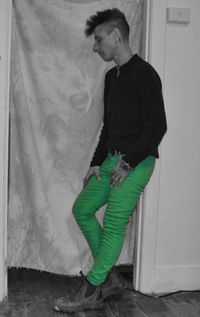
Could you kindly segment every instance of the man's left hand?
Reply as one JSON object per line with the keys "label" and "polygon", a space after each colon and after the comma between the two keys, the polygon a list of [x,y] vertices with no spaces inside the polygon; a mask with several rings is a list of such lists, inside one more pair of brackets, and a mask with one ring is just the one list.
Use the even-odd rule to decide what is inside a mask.
{"label": "man's left hand", "polygon": [[117,164],[112,171],[111,175],[110,182],[111,187],[115,186],[116,184],[120,187],[123,181],[130,172],[130,171],[134,169],[127,169],[123,168],[122,159],[123,161],[122,157],[121,157]]}

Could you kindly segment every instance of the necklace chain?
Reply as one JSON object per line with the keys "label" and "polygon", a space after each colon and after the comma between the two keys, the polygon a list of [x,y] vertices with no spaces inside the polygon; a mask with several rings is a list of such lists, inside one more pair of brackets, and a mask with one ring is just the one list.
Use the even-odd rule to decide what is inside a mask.
{"label": "necklace chain", "polygon": [[120,66],[119,65],[115,66],[117,67],[117,77],[119,77],[120,73]]}
{"label": "necklace chain", "polygon": [[[120,73],[120,66],[118,65],[116,65],[117,71],[117,77],[119,77]],[[128,61],[132,58],[133,54],[131,52],[130,57]]]}

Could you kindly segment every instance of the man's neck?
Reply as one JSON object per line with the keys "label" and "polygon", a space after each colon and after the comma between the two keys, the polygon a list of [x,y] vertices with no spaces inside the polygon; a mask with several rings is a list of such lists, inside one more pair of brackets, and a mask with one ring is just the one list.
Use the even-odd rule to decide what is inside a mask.
{"label": "man's neck", "polygon": [[114,60],[117,66],[119,67],[123,65],[124,64],[125,64],[132,58],[133,54],[131,51],[132,50],[128,47],[129,48],[118,50],[118,51],[114,57]]}

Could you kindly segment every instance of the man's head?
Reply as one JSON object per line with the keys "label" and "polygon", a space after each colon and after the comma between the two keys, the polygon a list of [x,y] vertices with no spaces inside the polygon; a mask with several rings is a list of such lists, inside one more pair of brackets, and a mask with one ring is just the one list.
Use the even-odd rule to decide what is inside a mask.
{"label": "man's head", "polygon": [[114,9],[110,9],[98,12],[87,20],[85,32],[86,36],[90,36],[90,35],[94,34],[95,42],[93,49],[96,52],[106,61],[111,61],[119,45],[127,44],[129,39],[129,26],[127,22],[124,13],[115,8]]}

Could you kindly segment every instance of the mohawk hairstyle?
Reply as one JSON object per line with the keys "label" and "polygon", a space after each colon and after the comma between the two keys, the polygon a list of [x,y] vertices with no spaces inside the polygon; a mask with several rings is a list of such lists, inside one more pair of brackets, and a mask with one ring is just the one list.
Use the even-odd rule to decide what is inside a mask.
{"label": "mohawk hairstyle", "polygon": [[95,28],[100,25],[105,24],[108,28],[111,32],[113,28],[116,27],[119,29],[124,39],[128,39],[129,35],[129,26],[126,20],[125,14],[116,8],[112,8],[114,9],[103,10],[105,11],[99,11],[94,15],[90,16],[90,18],[86,21],[86,25],[85,34],[87,37],[93,34]]}

